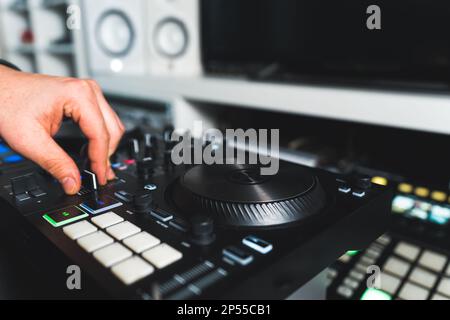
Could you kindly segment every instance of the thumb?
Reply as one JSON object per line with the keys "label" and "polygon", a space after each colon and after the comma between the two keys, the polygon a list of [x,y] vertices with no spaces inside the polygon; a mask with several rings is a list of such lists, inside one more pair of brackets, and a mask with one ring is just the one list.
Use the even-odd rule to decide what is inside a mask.
{"label": "thumb", "polygon": [[22,144],[18,146],[11,142],[10,145],[17,151],[29,159],[35,162],[60,182],[65,192],[70,195],[74,195],[79,191],[81,183],[80,174],[78,168],[73,160],[53,139],[45,130],[37,130],[33,134],[32,138],[28,139],[20,139],[23,141],[33,141],[33,144]]}

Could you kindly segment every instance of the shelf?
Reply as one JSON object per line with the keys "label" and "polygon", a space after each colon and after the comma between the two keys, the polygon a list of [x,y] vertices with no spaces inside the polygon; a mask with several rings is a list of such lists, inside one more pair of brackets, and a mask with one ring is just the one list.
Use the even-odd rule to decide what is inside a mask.
{"label": "shelf", "polygon": [[19,13],[25,14],[28,13],[28,6],[26,1],[14,1],[13,3],[9,5],[9,10]]}
{"label": "shelf", "polygon": [[[249,108],[327,118],[426,131],[446,134],[450,134],[450,127],[448,123],[450,116],[450,95],[444,94],[425,94],[395,91],[384,91],[300,85],[288,85],[259,83],[243,80],[236,80],[200,77],[173,78],[166,77],[97,76],[96,79],[107,93],[132,97],[138,97],[146,99],[163,99],[171,101],[180,97],[190,101],[209,103],[226,104]],[[127,82],[127,86],[122,85]]]}
{"label": "shelf", "polygon": [[68,4],[66,0],[43,0],[42,3],[42,7],[51,9],[52,8],[53,8]]}
{"label": "shelf", "polygon": [[14,52],[22,54],[33,55],[35,52],[34,45],[32,44],[22,44],[13,49]]}
{"label": "shelf", "polygon": [[[19,65],[21,64],[25,66],[24,70],[47,74],[65,76],[76,76],[79,68],[75,55],[75,51],[79,50],[79,43],[76,47],[71,39],[75,38],[69,32],[66,27],[66,11],[64,7],[75,0],[30,0],[26,1],[16,0],[0,0],[0,45],[3,50],[3,57],[8,60]],[[29,44],[22,41],[23,33],[28,29],[32,32],[33,42]]]}
{"label": "shelf", "polygon": [[66,44],[51,44],[47,47],[45,51],[48,53],[52,54],[67,55],[73,55],[74,53],[74,47],[72,43],[68,43]]}

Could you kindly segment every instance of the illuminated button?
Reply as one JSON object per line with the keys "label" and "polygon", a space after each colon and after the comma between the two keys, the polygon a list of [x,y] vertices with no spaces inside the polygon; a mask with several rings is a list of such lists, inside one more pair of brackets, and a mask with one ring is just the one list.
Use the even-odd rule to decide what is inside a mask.
{"label": "illuminated button", "polygon": [[412,197],[402,196],[396,196],[393,201],[392,204],[392,211],[395,213],[403,214],[413,209],[415,205],[415,201]]}
{"label": "illuminated button", "polygon": [[0,154],[3,154],[11,152],[11,149],[6,145],[2,143],[0,143]]}
{"label": "illuminated button", "polygon": [[133,224],[127,221],[120,223],[112,226],[106,229],[107,233],[111,235],[118,240],[122,240],[128,237],[138,233],[141,232],[141,229]]}
{"label": "illuminated button", "polygon": [[168,245],[163,243],[143,253],[142,256],[153,265],[159,269],[165,268],[167,266],[181,259],[182,257],[182,253]]}
{"label": "illuminated button", "polygon": [[434,294],[432,298],[430,299],[433,300],[450,300],[450,298],[448,298],[442,295],[438,294]]}
{"label": "illuminated button", "polygon": [[434,271],[439,272],[443,269],[447,259],[446,256],[428,250],[423,253],[421,257],[420,256],[419,264],[428,268]]}
{"label": "illuminated button", "polygon": [[87,211],[92,214],[97,214],[105,212],[122,205],[122,203],[108,196],[103,196],[105,195],[99,196],[95,195],[90,199],[81,204],[80,205],[81,208],[86,210]]}
{"label": "illuminated button", "polygon": [[347,186],[340,186],[338,190],[339,192],[347,194],[351,192],[351,188]]}
{"label": "illuminated button", "polygon": [[382,177],[373,177],[371,181],[372,183],[383,186],[387,186],[388,184],[388,180],[386,178]]}
{"label": "illuminated button", "polygon": [[429,294],[429,291],[425,289],[413,284],[409,282],[407,282],[402,288],[399,294],[399,297],[406,300],[426,300]]}
{"label": "illuminated button", "polygon": [[431,198],[436,201],[442,202],[446,201],[447,197],[447,194],[445,192],[437,191],[433,191],[431,194]]}
{"label": "illuminated button", "polygon": [[398,185],[398,190],[403,193],[411,193],[413,190],[413,186],[410,184],[404,183],[402,183]]}
{"label": "illuminated button", "polygon": [[135,256],[120,263],[112,267],[111,271],[126,285],[130,285],[148,276],[154,272],[154,268],[140,257]]}
{"label": "illuminated button", "polygon": [[132,249],[135,252],[139,254],[159,244],[160,244],[160,240],[157,238],[146,232],[142,232],[140,233],[135,235],[128,238],[123,241],[125,245]]}
{"label": "illuminated button", "polygon": [[351,257],[352,257],[358,254],[360,251],[356,250],[350,250],[349,252],[348,250],[346,254]]}
{"label": "illuminated button", "polygon": [[352,195],[356,197],[361,198],[365,197],[366,193],[365,191],[361,190],[354,190],[352,193]]}
{"label": "illuminated button", "polygon": [[242,240],[243,244],[257,251],[262,254],[266,254],[273,250],[273,245],[264,240],[261,239],[255,236],[247,236]]}
{"label": "illuminated button", "polygon": [[224,257],[225,257],[243,266],[245,266],[249,264],[253,261],[253,255],[239,248],[234,246],[231,246],[224,249],[223,252]]}
{"label": "illuminated button", "polygon": [[387,271],[393,274],[398,276],[403,277],[406,275],[410,268],[410,264],[399,259],[392,257],[390,257],[387,261],[384,266],[384,271]]}
{"label": "illuminated button", "polygon": [[429,189],[422,187],[417,187],[415,190],[415,195],[416,195],[420,197],[424,197],[424,198],[428,197],[430,193]]}
{"label": "illuminated button", "polygon": [[97,228],[86,220],[82,221],[74,224],[72,224],[63,228],[63,232],[72,240],[76,240],[82,237],[97,231]]}
{"label": "illuminated button", "polygon": [[107,228],[111,226],[119,223],[124,221],[124,219],[118,215],[113,212],[109,212],[95,217],[90,220],[99,227],[103,229]]}
{"label": "illuminated button", "polygon": [[339,288],[338,286],[337,293],[340,295],[346,298],[350,298],[353,294],[353,290],[347,286],[341,285]]}
{"label": "illuminated button", "polygon": [[56,227],[60,227],[74,222],[82,219],[88,217],[88,214],[82,211],[76,207],[69,207],[64,209],[63,209],[52,212],[44,215],[43,218],[49,222],[52,226]]}
{"label": "illuminated button", "polygon": [[123,165],[120,163],[114,163],[110,165],[112,166],[111,167],[114,169],[118,169]]}
{"label": "illuminated button", "polygon": [[401,284],[401,280],[398,278],[383,272],[382,272],[380,276],[381,288],[384,291],[390,294],[394,294],[397,290]]}
{"label": "illuminated button", "polygon": [[25,160],[24,159],[22,156],[18,155],[10,155],[12,156],[8,156],[3,159],[3,162],[7,164],[16,164],[21,162]]}
{"label": "illuminated button", "polygon": [[434,285],[438,277],[434,274],[419,267],[416,267],[412,272],[409,277],[411,281],[424,286],[431,289]]}
{"label": "illuminated button", "polygon": [[439,284],[437,288],[437,290],[438,292],[447,296],[450,297],[450,278],[443,278]]}
{"label": "illuminated button", "polygon": [[132,252],[119,243],[115,243],[94,252],[94,256],[100,263],[106,267],[109,267],[115,264],[132,256]]}
{"label": "illuminated button", "polygon": [[360,300],[392,300],[392,297],[387,293],[377,289],[373,288],[368,288],[362,295]]}
{"label": "illuminated button", "polygon": [[83,237],[77,240],[78,244],[85,250],[90,253],[91,253],[101,248],[113,243],[114,241],[113,239],[101,231],[96,232]]}
{"label": "illuminated button", "polygon": [[418,256],[420,252],[420,248],[417,246],[405,242],[401,242],[399,243],[398,243],[394,251],[396,254],[410,261],[414,261]]}

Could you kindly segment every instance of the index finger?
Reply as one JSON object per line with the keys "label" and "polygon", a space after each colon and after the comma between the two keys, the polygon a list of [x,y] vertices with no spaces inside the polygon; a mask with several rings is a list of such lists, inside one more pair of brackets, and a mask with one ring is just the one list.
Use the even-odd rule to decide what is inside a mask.
{"label": "index finger", "polygon": [[75,86],[75,97],[65,109],[65,115],[72,118],[79,126],[83,133],[89,141],[88,151],[88,155],[91,165],[91,169],[97,176],[98,182],[102,185],[107,183],[108,162],[109,144],[110,139],[103,115],[98,104],[95,94],[88,82],[84,81],[77,81]]}

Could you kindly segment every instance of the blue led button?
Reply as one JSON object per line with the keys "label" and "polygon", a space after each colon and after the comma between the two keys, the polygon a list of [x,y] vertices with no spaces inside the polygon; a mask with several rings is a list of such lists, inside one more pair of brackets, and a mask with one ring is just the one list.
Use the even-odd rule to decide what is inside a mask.
{"label": "blue led button", "polygon": [[87,200],[81,204],[80,205],[81,208],[87,211],[92,214],[97,214],[108,211],[112,209],[123,205],[122,203],[108,196],[98,195],[94,195],[91,199]]}
{"label": "blue led button", "polygon": [[3,154],[5,154],[11,152],[11,149],[6,145],[2,143],[0,143],[0,155]]}
{"label": "blue led button", "polygon": [[18,155],[10,155],[12,156],[8,156],[3,159],[4,163],[9,164],[16,164],[21,162],[25,160],[24,159],[22,156]]}
{"label": "blue led button", "polygon": [[242,243],[248,247],[262,254],[266,254],[273,250],[273,245],[268,242],[257,237],[253,235],[245,237],[242,241]]}

